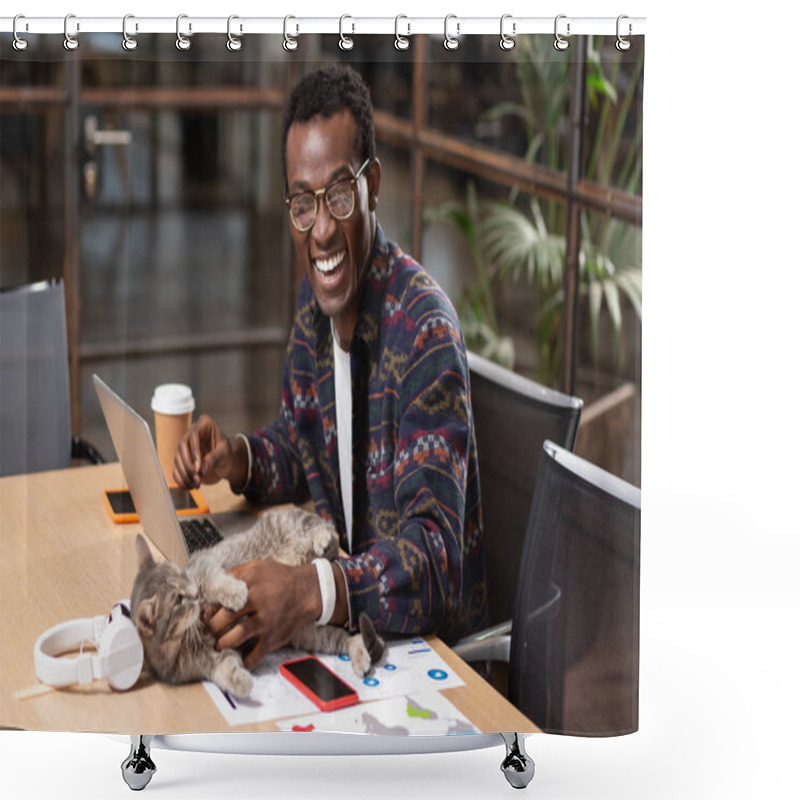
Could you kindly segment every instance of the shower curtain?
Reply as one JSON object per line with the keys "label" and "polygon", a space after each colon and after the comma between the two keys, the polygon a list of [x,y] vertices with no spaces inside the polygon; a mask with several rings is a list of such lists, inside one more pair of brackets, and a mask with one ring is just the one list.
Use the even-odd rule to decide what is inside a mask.
{"label": "shower curtain", "polygon": [[[441,34],[415,33],[401,17],[394,21],[395,35],[363,33],[344,17],[337,33],[307,33],[301,17],[284,20],[284,34],[254,33],[228,18],[226,32],[204,32],[200,22],[177,18],[174,33],[149,33],[131,16],[120,30],[97,32],[66,19],[64,35],[30,32],[20,18],[0,36],[0,282],[4,290],[56,277],[65,280],[73,434],[89,439],[110,462],[117,459],[91,386],[92,373],[100,373],[135,408],[147,411],[154,386],[166,380],[190,384],[200,408],[232,430],[254,430],[279,414],[281,373],[301,275],[295,262],[284,202],[280,120],[289,91],[305,73],[327,62],[347,62],[363,76],[371,92],[382,177],[378,215],[385,234],[425,267],[456,307],[467,349],[540,384],[584,400],[575,453],[637,487],[640,477],[642,126],[644,36],[625,37],[619,20],[601,34],[578,34],[556,18],[552,33],[520,33],[512,18],[497,19],[497,33],[467,34],[470,25],[454,16],[441,22]],[[541,680],[547,685],[545,709],[530,722],[541,730],[589,735],[628,733],[638,728],[638,633],[639,523],[613,542],[589,525],[566,531],[556,544],[552,580],[561,587],[560,607],[547,623]],[[23,675],[16,686],[3,685],[2,725],[24,727],[23,693],[37,684],[32,664],[6,669],[6,641],[0,641],[4,674]],[[481,672],[502,694],[507,689],[504,667],[492,664]],[[32,593],[31,581],[8,581],[4,572],[2,608],[23,584]],[[526,580],[509,561],[507,581]],[[3,640],[14,628],[4,619]]]}

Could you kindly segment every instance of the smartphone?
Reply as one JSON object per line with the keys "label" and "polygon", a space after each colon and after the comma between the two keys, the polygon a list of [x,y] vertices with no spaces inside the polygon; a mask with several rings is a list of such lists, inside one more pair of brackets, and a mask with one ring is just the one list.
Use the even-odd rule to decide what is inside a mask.
{"label": "smartphone", "polygon": [[[105,505],[114,523],[127,523],[138,522],[139,518],[129,491],[127,488],[104,490]],[[189,490],[171,486],[170,491],[177,515],[203,514],[209,511],[208,505],[199,490]]]}
{"label": "smartphone", "polygon": [[282,663],[279,670],[290,682],[323,711],[331,711],[349,706],[358,703],[359,699],[357,693],[326,666],[314,655]]}

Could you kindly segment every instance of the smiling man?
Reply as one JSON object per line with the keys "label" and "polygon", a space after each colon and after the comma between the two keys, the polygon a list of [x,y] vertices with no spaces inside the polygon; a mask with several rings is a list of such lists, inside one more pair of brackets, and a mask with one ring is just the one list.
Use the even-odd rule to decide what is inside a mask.
{"label": "smiling man", "polygon": [[356,122],[350,110],[339,110],[327,118],[314,117],[307,121],[293,123],[288,129],[285,141],[286,176],[288,189],[286,200],[292,224],[291,231],[298,260],[310,282],[314,296],[322,313],[330,318],[339,343],[344,351],[349,349],[360,307],[360,302],[377,228],[376,208],[381,174],[380,163],[372,152],[354,172],[353,164],[361,155],[353,145],[359,140]]}
{"label": "smiling man", "polygon": [[311,622],[352,626],[365,611],[383,633],[413,635],[436,632],[448,643],[484,625],[487,619],[479,483],[466,354],[457,316],[449,300],[425,270],[385,237],[376,215],[382,168],[377,157],[372,106],[367,87],[354,69],[336,64],[306,75],[293,91],[284,114],[283,149],[286,206],[297,262],[303,273],[283,375],[281,413],[277,421],[251,435],[226,436],[211,418],[202,415],[182,440],[174,466],[177,483],[190,487],[227,479],[233,490],[260,504],[313,501],[316,512],[336,525],[345,557],[295,568],[268,561],[252,561],[234,571],[249,587],[248,604],[238,614],[219,608],[207,622],[220,648],[252,645],[244,663],[251,668],[267,653],[285,644],[299,626]]}

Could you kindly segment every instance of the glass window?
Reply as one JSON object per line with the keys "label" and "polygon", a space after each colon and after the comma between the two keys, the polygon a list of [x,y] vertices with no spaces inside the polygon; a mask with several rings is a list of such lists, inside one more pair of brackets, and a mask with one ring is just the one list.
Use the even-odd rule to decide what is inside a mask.
{"label": "glass window", "polygon": [[[469,346],[548,385],[562,388],[566,371],[562,340],[571,105],[574,59],[554,50],[551,36],[517,36],[514,50],[501,52],[497,35],[462,37],[458,51],[446,51],[439,35],[413,37],[409,51],[397,51],[392,36],[356,36],[356,49],[342,53],[337,35],[303,35],[301,60],[282,51],[280,37],[244,36],[242,51],[229,53],[225,35],[197,35],[188,51],[178,52],[173,36],[143,36],[135,52],[122,52],[119,34],[82,36],[80,50],[65,59],[60,37],[30,37],[36,60],[2,47],[0,135],[0,256],[3,286],[58,275],[77,242],[66,240],[79,211],[79,332],[83,383],[94,368],[143,370],[189,364],[192,378],[215,373],[239,398],[244,366],[257,357],[274,371],[269,386],[277,384],[298,283],[283,197],[281,117],[287,93],[301,75],[330,60],[348,63],[363,75],[372,91],[382,178],[378,213],[387,236],[418,257],[457,305]],[[594,398],[587,376],[640,385],[641,228],[612,217],[640,204],[642,181],[642,48],[619,54],[611,36],[589,39],[577,203],[609,204],[604,213],[580,210],[581,290],[574,327],[579,345],[576,392]],[[71,114],[77,114],[78,163],[64,163]],[[92,130],[129,136],[126,144],[92,146]],[[414,109],[425,108],[421,128],[415,127]],[[210,353],[201,357],[191,347],[198,340]],[[69,102],[72,85],[81,87],[77,102]]]}
{"label": "glass window", "polygon": [[642,47],[626,52],[619,52],[610,37],[591,37],[589,51],[589,62],[587,66],[587,126],[584,151],[583,174],[587,179],[603,185],[609,185],[633,194],[642,194],[642,68],[644,52]]}

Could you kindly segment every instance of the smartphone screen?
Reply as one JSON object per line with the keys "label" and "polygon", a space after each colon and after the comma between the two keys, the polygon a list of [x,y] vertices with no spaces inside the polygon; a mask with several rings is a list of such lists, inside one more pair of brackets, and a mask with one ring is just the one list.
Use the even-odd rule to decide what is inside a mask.
{"label": "smartphone screen", "polygon": [[313,655],[292,661],[284,662],[281,666],[281,671],[295,686],[324,711],[332,710],[354,704],[358,702],[358,694]]}
{"label": "smartphone screen", "polygon": [[113,491],[107,491],[106,494],[112,510],[114,514],[118,515],[129,514],[135,514],[136,512],[130,493],[126,490],[115,490]]}
{"label": "smartphone screen", "polygon": [[[129,490],[110,490],[106,492],[112,510],[115,515],[120,515],[135,514],[136,512]],[[175,487],[171,487],[170,491],[176,511],[183,511],[196,510],[199,508],[190,490]]]}

